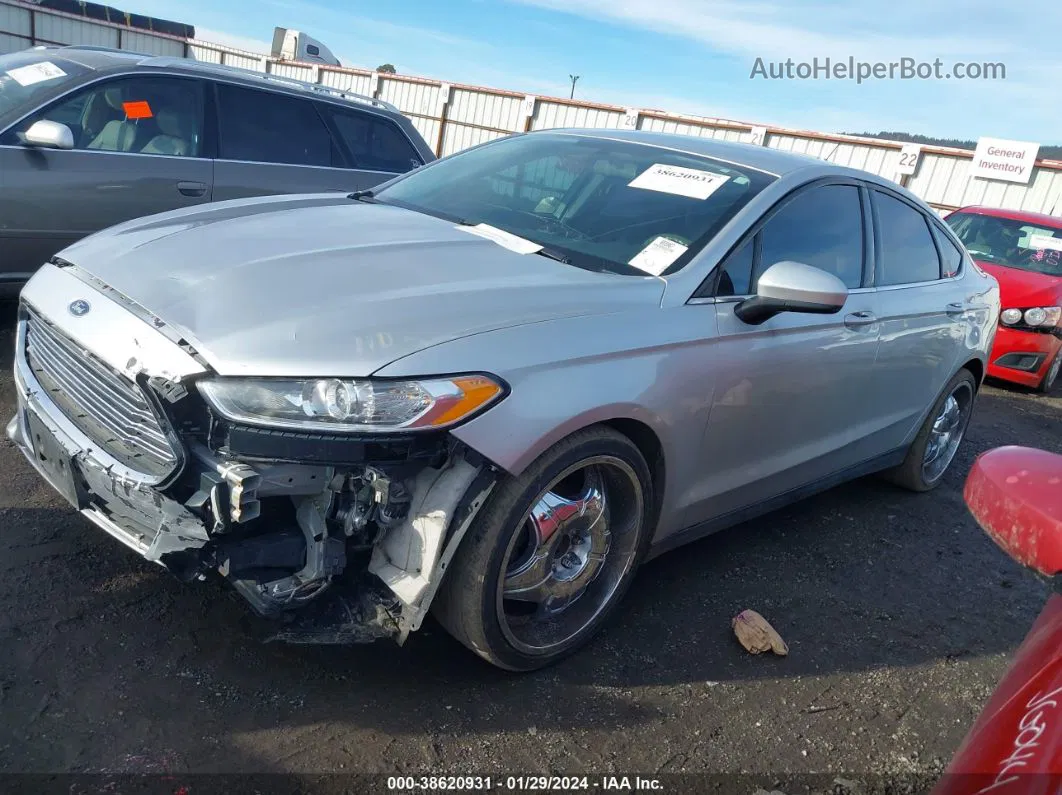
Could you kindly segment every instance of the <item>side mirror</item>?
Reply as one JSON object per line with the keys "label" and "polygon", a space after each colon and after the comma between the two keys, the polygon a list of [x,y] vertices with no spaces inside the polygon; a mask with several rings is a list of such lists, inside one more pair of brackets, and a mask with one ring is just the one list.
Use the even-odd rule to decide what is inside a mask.
{"label": "side mirror", "polygon": [[24,145],[36,147],[69,150],[74,148],[73,133],[67,125],[47,120],[39,120],[31,125],[28,130],[20,134],[19,138]]}
{"label": "side mirror", "polygon": [[837,277],[818,268],[796,261],[781,261],[771,266],[760,276],[756,295],[738,304],[735,308],[735,315],[745,323],[757,325],[782,312],[794,312],[824,314],[837,313],[845,304],[848,294],[847,286]]}
{"label": "side mirror", "polygon": [[975,461],[964,486],[964,500],[972,516],[991,538],[1017,562],[1044,575],[1053,577],[1062,573],[1062,492],[1058,485],[1062,475],[1062,456],[1042,450],[1015,446],[1005,446],[982,453]]}

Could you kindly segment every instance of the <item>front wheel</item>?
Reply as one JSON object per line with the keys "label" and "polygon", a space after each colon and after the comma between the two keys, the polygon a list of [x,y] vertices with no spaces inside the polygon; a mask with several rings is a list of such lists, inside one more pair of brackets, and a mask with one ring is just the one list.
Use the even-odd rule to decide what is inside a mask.
{"label": "front wheel", "polygon": [[432,609],[441,624],[458,640],[491,663],[506,669],[522,672],[544,667],[576,651],[600,628],[626,590],[649,543],[654,502],[652,481],[644,456],[627,437],[608,427],[595,427],[578,432],[546,451],[518,477],[505,477],[471,525],[442,584]]}
{"label": "front wheel", "polygon": [[940,482],[954,458],[970,420],[977,387],[975,378],[969,370],[963,369],[953,377],[932,409],[910,447],[903,463],[895,469],[887,473],[887,477],[898,485],[913,491],[924,492],[935,488]]}

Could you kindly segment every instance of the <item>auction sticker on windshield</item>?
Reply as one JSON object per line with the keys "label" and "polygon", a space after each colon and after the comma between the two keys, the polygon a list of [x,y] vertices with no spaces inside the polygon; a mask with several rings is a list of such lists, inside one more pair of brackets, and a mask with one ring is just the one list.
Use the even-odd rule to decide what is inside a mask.
{"label": "auction sticker on windshield", "polygon": [[726,176],[701,170],[663,164],[654,164],[644,171],[628,184],[631,187],[650,190],[704,200],[708,198],[730,179]]}
{"label": "auction sticker on windshield", "polygon": [[41,62],[9,70],[5,73],[21,86],[29,86],[41,82],[66,76],[66,72],[51,62]]}
{"label": "auction sticker on windshield", "polygon": [[520,254],[532,254],[542,249],[541,245],[512,234],[503,230],[484,223],[471,226],[456,226],[457,229],[486,238],[510,250]]}
{"label": "auction sticker on windshield", "polygon": [[628,262],[632,266],[653,275],[658,275],[667,269],[670,265],[687,251],[688,247],[678,242],[659,235]]}
{"label": "auction sticker on windshield", "polygon": [[1062,238],[1057,238],[1046,235],[1033,234],[1029,240],[1029,247],[1035,249],[1049,249],[1062,251]]}

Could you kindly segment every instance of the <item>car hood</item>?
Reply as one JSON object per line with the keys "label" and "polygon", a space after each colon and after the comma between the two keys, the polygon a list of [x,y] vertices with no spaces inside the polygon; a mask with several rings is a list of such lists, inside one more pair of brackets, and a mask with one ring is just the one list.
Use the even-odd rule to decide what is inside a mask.
{"label": "car hood", "polygon": [[659,278],[596,273],[535,255],[521,255],[438,218],[391,206],[361,203],[333,194],[241,200],[157,215],[113,227],[66,248],[59,257],[96,277],[177,330],[221,375],[302,376],[364,376],[406,355],[443,342],[506,327],[583,315],[611,313],[660,301],[665,283]]}
{"label": "car hood", "polygon": [[996,279],[1000,287],[1001,308],[1027,308],[1037,306],[1057,306],[1062,300],[1062,277],[1043,274],[977,260],[977,264]]}

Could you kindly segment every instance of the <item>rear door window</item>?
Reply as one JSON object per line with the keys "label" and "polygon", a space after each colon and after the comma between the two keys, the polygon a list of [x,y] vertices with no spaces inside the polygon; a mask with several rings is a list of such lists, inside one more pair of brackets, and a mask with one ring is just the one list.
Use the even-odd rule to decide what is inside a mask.
{"label": "rear door window", "polygon": [[875,284],[883,286],[916,283],[937,280],[941,274],[941,262],[929,228],[929,221],[923,213],[903,201],[878,191],[874,191],[874,200],[877,210],[878,233],[880,240],[881,256],[876,269]]}
{"label": "rear door window", "polygon": [[282,94],[219,83],[217,87],[219,135],[219,158],[228,160],[297,165],[331,166],[337,157],[331,136],[312,101]]}
{"label": "rear door window", "polygon": [[393,122],[372,114],[339,108],[330,104],[321,106],[323,111],[330,116],[352,160],[351,167],[359,169],[395,173],[404,173],[423,164],[422,160],[407,138]]}

